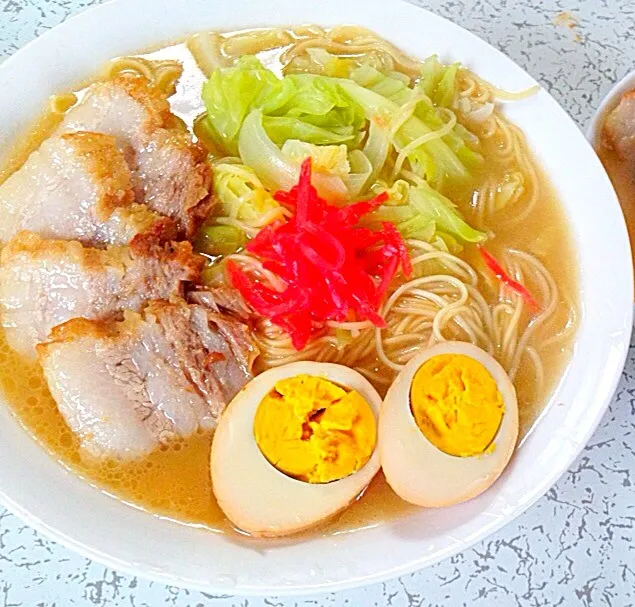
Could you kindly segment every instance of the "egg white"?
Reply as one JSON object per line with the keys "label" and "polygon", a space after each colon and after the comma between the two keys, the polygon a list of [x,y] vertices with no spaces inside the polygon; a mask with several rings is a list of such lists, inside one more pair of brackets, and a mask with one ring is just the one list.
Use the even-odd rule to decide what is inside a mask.
{"label": "egg white", "polygon": [[279,380],[303,374],[324,378],[347,389],[355,390],[369,403],[377,423],[381,406],[381,398],[371,384],[358,372],[342,365],[304,361],[292,363],[265,371],[252,380],[236,395],[223,414],[214,435],[211,454],[211,477],[214,494],[222,510],[237,528],[254,536],[273,537],[296,533],[311,527],[343,510],[365,489],[380,468],[379,452],[376,447],[367,463],[358,471],[342,479],[324,484],[312,484],[294,479],[277,470],[263,455],[254,437],[254,417],[261,402]]}
{"label": "egg white", "polygon": [[[518,410],[515,390],[504,369],[489,354],[472,344],[461,342],[443,342],[430,347],[410,361],[400,373],[385,397],[378,429],[378,442],[382,468],[388,483],[401,498],[413,504],[426,507],[442,507],[466,501],[485,491],[499,476],[510,460],[518,438]],[[501,423],[494,440],[494,451],[471,457],[458,457],[444,453],[426,438],[417,425],[411,410],[410,391],[414,376],[424,362],[433,357],[442,354],[460,354],[468,356],[481,363],[493,377],[503,398],[505,409]]]}

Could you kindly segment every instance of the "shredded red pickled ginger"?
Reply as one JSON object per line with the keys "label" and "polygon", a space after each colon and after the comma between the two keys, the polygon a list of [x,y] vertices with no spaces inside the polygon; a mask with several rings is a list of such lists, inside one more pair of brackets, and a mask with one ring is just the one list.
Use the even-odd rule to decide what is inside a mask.
{"label": "shredded red pickled ginger", "polygon": [[491,272],[505,285],[520,296],[530,308],[532,312],[536,312],[540,310],[539,304],[527,288],[523,285],[509,276],[495,257],[481,245],[476,245],[486,265]]}
{"label": "shredded red pickled ginger", "polygon": [[289,334],[295,349],[301,350],[310,338],[324,329],[328,321],[367,320],[379,328],[386,325],[378,311],[391,282],[400,267],[407,278],[412,271],[409,255],[402,237],[392,223],[384,223],[379,231],[357,225],[360,219],[387,199],[387,194],[382,194],[370,200],[337,207],[320,198],[311,183],[311,161],[309,157],[302,165],[298,184],[287,192],[276,192],[275,199],[295,213],[289,220],[275,222],[263,228],[247,246],[247,251],[262,261],[263,267],[277,275],[287,285],[283,291],[277,291],[253,278],[232,261],[226,265],[231,282],[257,313],[269,319]]}

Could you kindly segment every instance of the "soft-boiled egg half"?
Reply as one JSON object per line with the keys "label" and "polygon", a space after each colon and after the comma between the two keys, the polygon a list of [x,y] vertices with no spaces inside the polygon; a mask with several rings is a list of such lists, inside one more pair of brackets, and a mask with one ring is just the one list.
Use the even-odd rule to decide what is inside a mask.
{"label": "soft-boiled egg half", "polygon": [[224,513],[237,528],[252,535],[267,537],[283,536],[307,529],[341,511],[363,492],[380,468],[379,452],[376,448],[377,428],[381,399],[371,384],[355,370],[336,364],[312,362],[296,362],[263,372],[246,385],[229,404],[216,429],[211,451],[211,475],[214,494]]}
{"label": "soft-boiled egg half", "polygon": [[416,505],[427,507],[443,507],[471,499],[487,489],[499,476],[511,458],[518,436],[518,413],[515,389],[503,368],[486,352],[471,344],[459,342],[445,342],[434,345],[412,359],[400,373],[386,395],[380,417],[378,442],[382,468],[388,483],[401,498]]}

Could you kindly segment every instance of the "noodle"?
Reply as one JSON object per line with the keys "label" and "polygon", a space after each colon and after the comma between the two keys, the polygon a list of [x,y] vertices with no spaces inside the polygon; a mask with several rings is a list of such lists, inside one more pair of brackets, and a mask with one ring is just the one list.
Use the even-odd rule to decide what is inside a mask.
{"label": "noodle", "polygon": [[[533,162],[527,155],[527,146],[523,132],[499,114],[494,113],[481,124],[478,134],[486,149],[488,158],[494,156],[498,164],[503,166],[503,174],[490,177],[483,183],[473,202],[473,206],[482,223],[486,223],[500,211],[506,211],[509,223],[518,224],[525,220],[532,212],[540,194],[538,177]],[[486,82],[468,70],[462,68],[459,73],[460,98],[469,100],[471,105],[482,106],[493,103],[496,99],[513,100],[520,100],[535,94],[538,90],[537,85],[519,93],[506,92]],[[499,204],[497,195],[514,167],[520,167],[522,171],[522,189],[505,204]]]}
{"label": "noodle", "polygon": [[113,60],[108,64],[105,73],[106,78],[113,78],[122,73],[129,73],[139,75],[146,78],[168,96],[173,95],[176,89],[176,84],[182,73],[183,67],[179,61],[171,60],[150,60],[140,57],[121,57]]}
{"label": "noodle", "polygon": [[77,103],[78,97],[73,93],[64,94],[54,95],[50,98],[49,107],[51,113],[56,114],[63,114],[69,110],[73,106]]}
{"label": "noodle", "polygon": [[[105,80],[114,78],[121,74],[132,74],[141,76],[149,80],[162,92],[167,96],[173,95],[176,90],[176,85],[183,72],[183,65],[177,60],[149,60],[142,57],[130,56],[125,56],[110,60],[101,76]],[[49,104],[50,111],[54,114],[64,114],[78,102],[78,96],[74,93],[53,95],[50,99]]]}
{"label": "noodle", "polygon": [[[537,270],[535,277],[545,305],[544,310],[522,332],[520,326],[523,314],[522,302],[518,297],[513,305],[505,299],[506,295],[501,292],[501,301],[491,308],[476,287],[477,274],[467,262],[445,251],[436,250],[428,243],[408,241],[413,265],[436,261],[449,272],[460,274],[460,278],[451,274],[435,274],[418,277],[403,284],[393,291],[381,311],[387,322],[387,329],[374,328],[367,322],[328,323],[329,329],[357,332],[349,343],[341,345],[334,335],[324,335],[312,342],[301,352],[294,351],[289,336],[265,320],[257,332],[259,343],[263,351],[260,362],[264,369],[299,360],[316,360],[329,362],[360,361],[369,356],[367,363],[355,365],[367,378],[377,374],[377,362],[397,373],[421,348],[450,339],[467,340],[494,354],[501,362],[513,379],[523,355],[529,355],[537,376],[544,376],[541,361],[536,349],[527,345],[532,335],[551,315],[556,304],[555,283],[542,264],[530,254],[510,249],[509,254],[516,257],[526,266],[532,266]],[[282,286],[273,280],[275,276],[262,269],[260,262],[247,256],[233,255],[231,259],[258,267],[259,277],[274,288]],[[518,269],[513,273],[517,279],[523,279],[519,264]],[[430,252],[417,256],[422,247]]]}
{"label": "noodle", "polygon": [[[400,148],[395,144],[398,154],[392,174],[393,179],[397,178],[402,170],[403,165],[409,154],[425,143],[441,138],[448,134],[453,130],[457,123],[457,119],[455,114],[448,110],[444,110],[449,116],[448,121],[439,129],[426,134],[414,140],[404,147]],[[393,138],[397,129],[391,128]]]}

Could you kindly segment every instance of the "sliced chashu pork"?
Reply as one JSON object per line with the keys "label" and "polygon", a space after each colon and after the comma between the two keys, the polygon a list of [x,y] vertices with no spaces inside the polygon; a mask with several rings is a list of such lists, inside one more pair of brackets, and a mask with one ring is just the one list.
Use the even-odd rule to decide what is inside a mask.
{"label": "sliced chashu pork", "polygon": [[195,290],[191,290],[188,294],[188,302],[198,304],[208,307],[211,311],[227,313],[241,320],[246,321],[254,316],[254,312],[246,303],[238,291],[234,288],[229,286],[224,285],[215,287],[201,288]]}
{"label": "sliced chashu pork", "polygon": [[130,459],[142,456],[173,437],[186,437],[199,429],[211,429],[228,402],[251,377],[251,366],[257,350],[245,325],[233,319],[211,312],[203,306],[187,304],[181,300],[151,302],[141,314],[128,312],[123,322],[103,322],[74,319],[54,329],[50,341],[38,346],[38,352],[49,387],[67,424],[80,438],[83,448],[94,456]]}
{"label": "sliced chashu pork", "polygon": [[176,118],[170,111],[166,97],[143,76],[123,74],[111,80],[92,84],[80,103],[67,112],[57,132],[94,131],[114,136],[120,149],[125,155],[133,174],[133,184],[137,201],[145,203],[153,211],[175,219],[187,236],[193,235],[203,219],[208,215],[212,205],[211,188],[211,171],[205,161],[207,155],[201,146],[193,142],[189,133],[178,123]]}
{"label": "sliced chashu pork", "polygon": [[85,247],[76,241],[46,240],[31,232],[21,232],[5,246],[0,255],[0,312],[8,343],[24,356],[34,356],[36,343],[46,340],[52,327],[75,317],[105,319],[124,309],[138,310],[146,299],[164,298],[181,293],[184,281],[199,281],[202,259],[193,252],[189,242],[154,242],[149,238],[133,242],[129,247],[110,247],[104,250]]}
{"label": "sliced chashu pork", "polygon": [[635,90],[628,92],[622,96],[619,104],[610,112],[605,121],[602,134],[603,142],[605,145],[615,150],[622,159],[627,161],[635,172]]}
{"label": "sliced chashu pork", "polygon": [[115,138],[101,133],[76,132],[45,140],[40,148],[31,154],[23,166],[0,186],[0,241],[6,242],[21,230],[27,229],[47,238],[79,240],[87,245],[128,244],[136,235],[148,232],[164,232],[166,238],[175,237],[176,231],[173,221],[150,211],[145,205],[135,204],[132,176],[123,154],[116,146]]}

